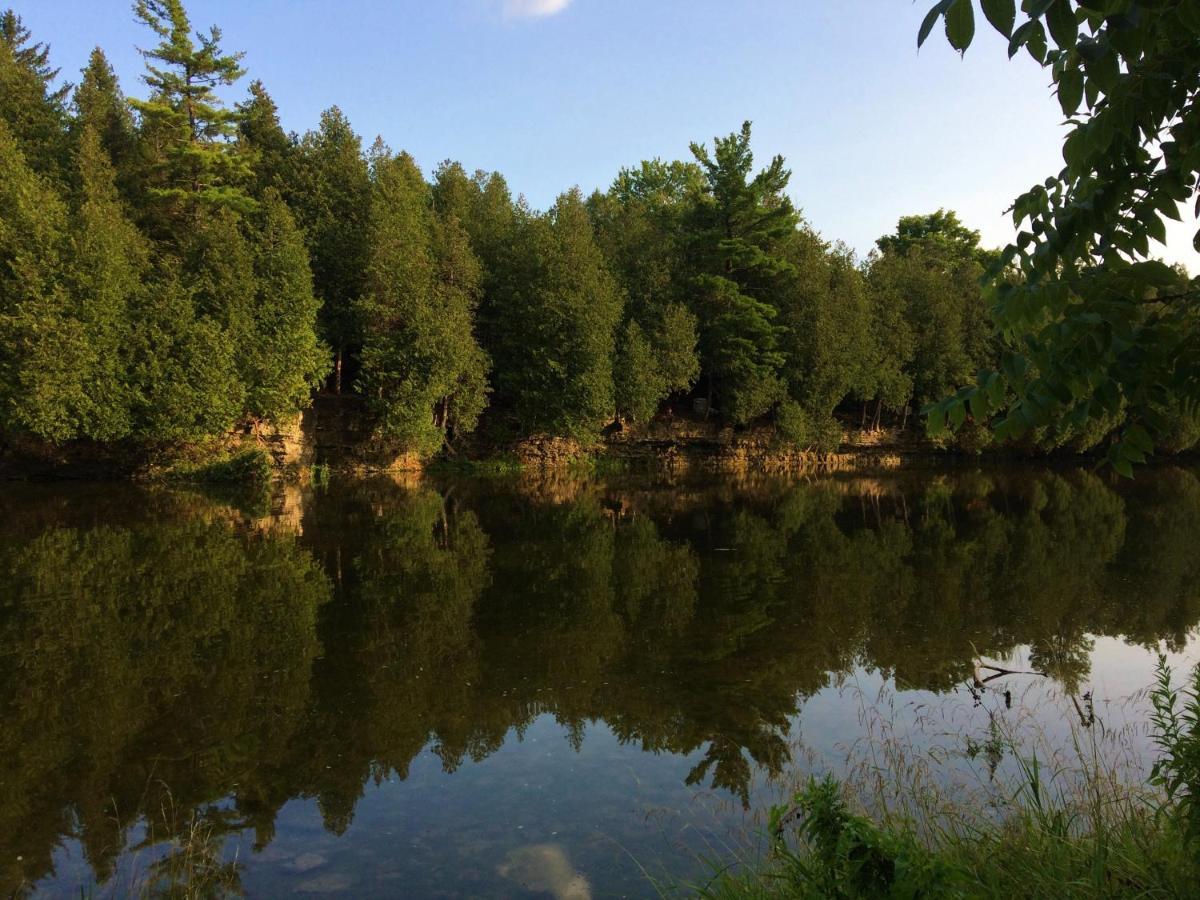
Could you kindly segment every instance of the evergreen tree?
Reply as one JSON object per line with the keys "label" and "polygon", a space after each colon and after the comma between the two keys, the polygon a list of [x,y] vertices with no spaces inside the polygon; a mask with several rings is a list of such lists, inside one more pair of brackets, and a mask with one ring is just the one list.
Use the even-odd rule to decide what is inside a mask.
{"label": "evergreen tree", "polygon": [[785,359],[780,347],[782,329],[777,322],[777,308],[772,302],[790,266],[781,252],[781,244],[796,228],[798,217],[790,201],[783,193],[791,176],[778,155],[768,167],[752,176],[751,129],[748,121],[739,132],[715,140],[712,154],[701,144],[692,144],[692,151],[706,176],[706,189],[693,214],[692,262],[697,272],[694,281],[696,311],[699,319],[702,368],[708,379],[710,401],[715,395],[727,419],[743,424],[769,411],[782,398],[784,389],[778,372]]}
{"label": "evergreen tree", "polygon": [[137,141],[133,117],[114,71],[100,48],[94,48],[90,56],[88,66],[82,70],[82,79],[73,96],[74,116],[70,125],[73,141],[78,149],[82,143],[84,134],[90,129],[98,136],[102,148],[107,154],[116,174],[116,182],[127,199],[134,197],[134,170]]}
{"label": "evergreen tree", "polygon": [[[621,172],[606,194],[595,193],[587,203],[606,262],[626,294],[626,318],[638,327],[625,326],[622,333],[622,355],[617,364],[618,411],[636,420],[649,419],[668,395],[691,389],[699,373],[696,320],[684,305],[688,294],[685,220],[703,187],[703,178],[697,165],[676,162],[668,164],[655,160]],[[633,371],[633,360],[640,358],[651,370]]]}
{"label": "evergreen tree", "polygon": [[650,341],[645,336],[636,320],[628,319],[619,338],[614,366],[614,380],[616,407],[619,414],[635,422],[646,422],[657,412],[661,400],[667,391],[659,370]]}
{"label": "evergreen tree", "polygon": [[162,40],[155,48],[141,51],[148,69],[143,78],[151,93],[149,99],[131,101],[140,116],[147,159],[149,194],[159,202],[158,214],[178,231],[184,218],[191,225],[199,221],[203,211],[228,208],[245,212],[254,207],[243,187],[251,177],[250,158],[235,140],[237,113],[224,107],[217,94],[218,88],[231,86],[245,73],[240,64],[242,53],[227,54],[220,48],[221,32],[216,26],[194,36],[182,0],[136,0],[134,14]]}
{"label": "evergreen tree", "polygon": [[292,190],[295,144],[283,130],[279,120],[277,107],[261,81],[255,80],[249,85],[250,98],[237,106],[239,141],[252,161],[254,175],[252,190],[257,199],[271,187],[285,195]]}
{"label": "evergreen tree", "polygon": [[591,439],[613,414],[615,403],[613,379],[614,336],[621,316],[621,297],[596,245],[584,200],[577,189],[560,196],[551,211],[542,217],[518,209],[515,261],[502,276],[502,291],[493,310],[498,348],[495,360],[497,393],[522,431]]}
{"label": "evergreen tree", "polygon": [[208,214],[187,237],[183,250],[181,274],[199,316],[210,320],[221,328],[224,340],[231,350],[236,363],[239,383],[231,400],[242,410],[254,378],[254,356],[256,352],[255,313],[257,289],[252,248],[243,233],[239,216],[228,209],[217,209]]}
{"label": "evergreen tree", "polygon": [[67,227],[67,209],[47,179],[38,175],[28,166],[18,141],[0,120],[0,431],[11,433],[24,431],[57,441],[75,436],[80,410],[87,404],[83,374],[90,366],[92,354],[81,326],[69,314],[69,297],[63,282],[64,244]]}
{"label": "evergreen tree", "polygon": [[150,251],[147,243],[128,218],[116,188],[116,177],[100,131],[90,123],[80,135],[77,153],[78,180],[81,186],[81,201],[74,215],[68,263],[72,304],[84,328],[92,362],[87,377],[87,402],[78,429],[79,435],[106,442],[125,437],[132,431],[130,369],[131,308],[135,307],[149,273]]}
{"label": "evergreen tree", "polygon": [[43,43],[31,43],[31,35],[19,16],[10,8],[0,14],[0,119],[6,123],[9,134],[16,142],[28,166],[36,173],[56,179],[61,177],[68,164],[66,148],[66,116],[65,101],[71,85],[53,86],[59,71],[49,65],[49,47]]}
{"label": "evergreen tree", "polygon": [[346,359],[360,341],[353,313],[354,305],[363,293],[367,262],[371,188],[368,169],[359,138],[342,112],[336,106],[322,113],[318,130],[305,135],[299,147],[292,207],[306,238],[316,293],[321,302],[320,315],[321,336],[335,351],[334,389],[341,390]]}
{"label": "evergreen tree", "polygon": [[221,325],[208,315],[197,315],[195,299],[181,278],[177,265],[167,259],[160,259],[158,268],[132,306],[130,342],[133,436],[152,443],[191,441],[228,431],[242,415],[244,390],[239,379],[235,351]]}
{"label": "evergreen tree", "polygon": [[[864,399],[870,390],[871,312],[865,283],[850,251],[842,246],[831,247],[807,227],[802,227],[789,239],[787,254],[794,271],[780,297],[781,322],[786,328],[782,345],[787,354],[786,376],[789,396],[799,405],[809,428],[820,436],[836,433],[831,414],[851,395]],[[797,412],[790,412],[794,423]]]}
{"label": "evergreen tree", "polygon": [[378,429],[424,455],[440,450],[449,433],[472,430],[485,402],[487,363],[472,334],[472,314],[478,298],[480,273],[466,236],[453,217],[441,223],[433,216],[430,190],[412,158],[406,154],[395,156],[381,149],[373,154],[370,248],[366,292],[356,309],[363,331],[361,386],[376,417]]}
{"label": "evergreen tree", "polygon": [[307,255],[302,237],[287,206],[274,188],[268,186],[262,195],[259,210],[255,213],[252,237],[256,291],[256,300],[253,310],[252,339],[245,351],[243,366],[248,382],[247,411],[254,417],[280,422],[294,416],[310,402],[311,391],[327,374],[329,367],[328,353],[317,337],[316,328],[319,302],[314,295]]}

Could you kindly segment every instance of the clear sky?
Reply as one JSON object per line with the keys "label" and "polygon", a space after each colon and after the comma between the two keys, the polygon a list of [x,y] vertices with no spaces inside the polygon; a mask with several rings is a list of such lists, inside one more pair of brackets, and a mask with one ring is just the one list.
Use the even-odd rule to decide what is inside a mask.
{"label": "clear sky", "polygon": [[[379,134],[392,148],[408,150],[428,172],[442,159],[458,159],[469,169],[499,170],[535,207],[546,208],[563,189],[607,187],[619,168],[650,157],[686,158],[689,142],[732,132],[747,118],[754,122],[754,146],[762,163],[781,152],[793,171],[790,192],[816,230],[864,252],[903,215],[951,207],[991,245],[1005,244],[1013,232],[1004,211],[1016,195],[1061,168],[1061,118],[1044,72],[1024,55],[1009,62],[1002,39],[985,27],[964,60],[936,33],[918,55],[914,38],[929,0],[642,0],[191,0],[187,4],[194,26],[220,25],[227,50],[245,50],[249,77],[262,79],[279,106],[285,129],[302,131],[314,126],[322,109],[339,104],[368,144]],[[152,45],[152,35],[134,20],[128,0],[8,0],[40,40],[47,41],[64,78],[74,78],[95,44],[105,48],[129,94],[140,94],[142,62],[134,47]],[[1172,226],[1163,256],[1200,272],[1190,223]]]}

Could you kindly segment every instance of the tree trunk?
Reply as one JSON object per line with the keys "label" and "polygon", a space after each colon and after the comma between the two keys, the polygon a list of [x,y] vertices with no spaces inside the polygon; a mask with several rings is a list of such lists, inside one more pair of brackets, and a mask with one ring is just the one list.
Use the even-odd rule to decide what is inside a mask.
{"label": "tree trunk", "polygon": [[862,411],[860,427],[860,431],[865,431],[866,429],[867,414],[868,408],[868,401],[864,400],[861,405],[862,407]]}
{"label": "tree trunk", "polygon": [[906,403],[903,410],[902,422],[901,431],[903,432],[906,428],[907,424],[907,420],[910,406]]}
{"label": "tree trunk", "polygon": [[341,394],[342,385],[343,352],[340,346],[335,355],[335,362],[334,385],[336,394]]}
{"label": "tree trunk", "polygon": [[713,397],[713,382],[711,374],[710,372],[707,376],[707,395],[705,413],[705,420],[707,420],[711,414]]}
{"label": "tree trunk", "polygon": [[882,398],[878,399],[874,420],[873,430],[878,431],[880,430],[880,426],[882,407]]}

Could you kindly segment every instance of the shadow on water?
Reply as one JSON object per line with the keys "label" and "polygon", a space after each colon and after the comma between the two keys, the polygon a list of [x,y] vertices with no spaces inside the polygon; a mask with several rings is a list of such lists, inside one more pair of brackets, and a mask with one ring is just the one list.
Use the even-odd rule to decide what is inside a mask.
{"label": "shadow on water", "polygon": [[[1017,652],[1085,709],[1097,638],[1182,649],[1200,616],[1200,480],[1189,471],[1163,468],[1119,487],[1089,472],[993,472],[916,478],[659,482],[632,476],[403,483],[381,478],[284,491],[266,506],[191,492],[80,485],[10,489],[0,507],[0,892],[150,889],[188,881],[228,889],[277,884],[333,893],[364,889],[363,872],[404,879],[410,893],[528,892],[583,897],[591,890],[555,840],[515,842],[508,819],[538,821],[550,799],[519,791],[495,772],[561,772],[553,821],[635,842],[646,813],[629,798],[628,782],[647,803],[679,803],[690,787],[750,805],[756,779],[781,775],[794,763],[793,734],[808,699],[858,672],[939,696],[988,683],[979,659],[1004,660]],[[410,807],[401,821],[369,804],[372,787],[399,785],[444,805],[449,825]],[[577,846],[602,888],[638,890],[637,867],[618,853]],[[337,842],[359,848],[353,877],[326,864]],[[549,722],[568,739],[566,756],[538,743]],[[297,804],[319,816],[320,834],[300,822]],[[630,870],[604,882],[603,866]],[[361,808],[370,825],[353,830]]]}

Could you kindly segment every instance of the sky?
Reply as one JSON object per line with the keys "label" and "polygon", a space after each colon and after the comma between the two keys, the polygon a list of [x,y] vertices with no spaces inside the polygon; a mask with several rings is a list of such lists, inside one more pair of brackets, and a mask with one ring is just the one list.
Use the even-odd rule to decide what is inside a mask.
{"label": "sky", "polygon": [[[380,135],[393,149],[410,151],[428,174],[444,159],[503,173],[512,189],[543,210],[566,188],[607,188],[620,168],[650,158],[689,158],[689,143],[736,131],[744,120],[753,121],[753,147],[761,164],[782,153],[793,173],[788,192],[814,229],[865,254],[903,215],[952,208],[993,247],[1007,243],[1014,231],[1005,211],[1017,195],[1061,169],[1062,118],[1045,72],[1024,54],[1010,62],[1002,39],[984,26],[963,58],[936,32],[918,53],[915,35],[931,0],[513,0],[190,0],[187,5],[194,27],[221,26],[227,50],[244,50],[248,76],[230,98],[239,100],[251,78],[261,79],[279,106],[284,129],[302,132],[316,125],[321,110],[338,104],[367,144]],[[93,46],[104,48],[129,94],[141,95],[143,63],[135,48],[154,44],[153,35],[134,19],[128,0],[8,0],[39,40],[48,42],[64,79],[75,80]],[[1191,248],[1195,221],[1168,223],[1168,247],[1155,249],[1164,258],[1200,273],[1200,255]]]}

